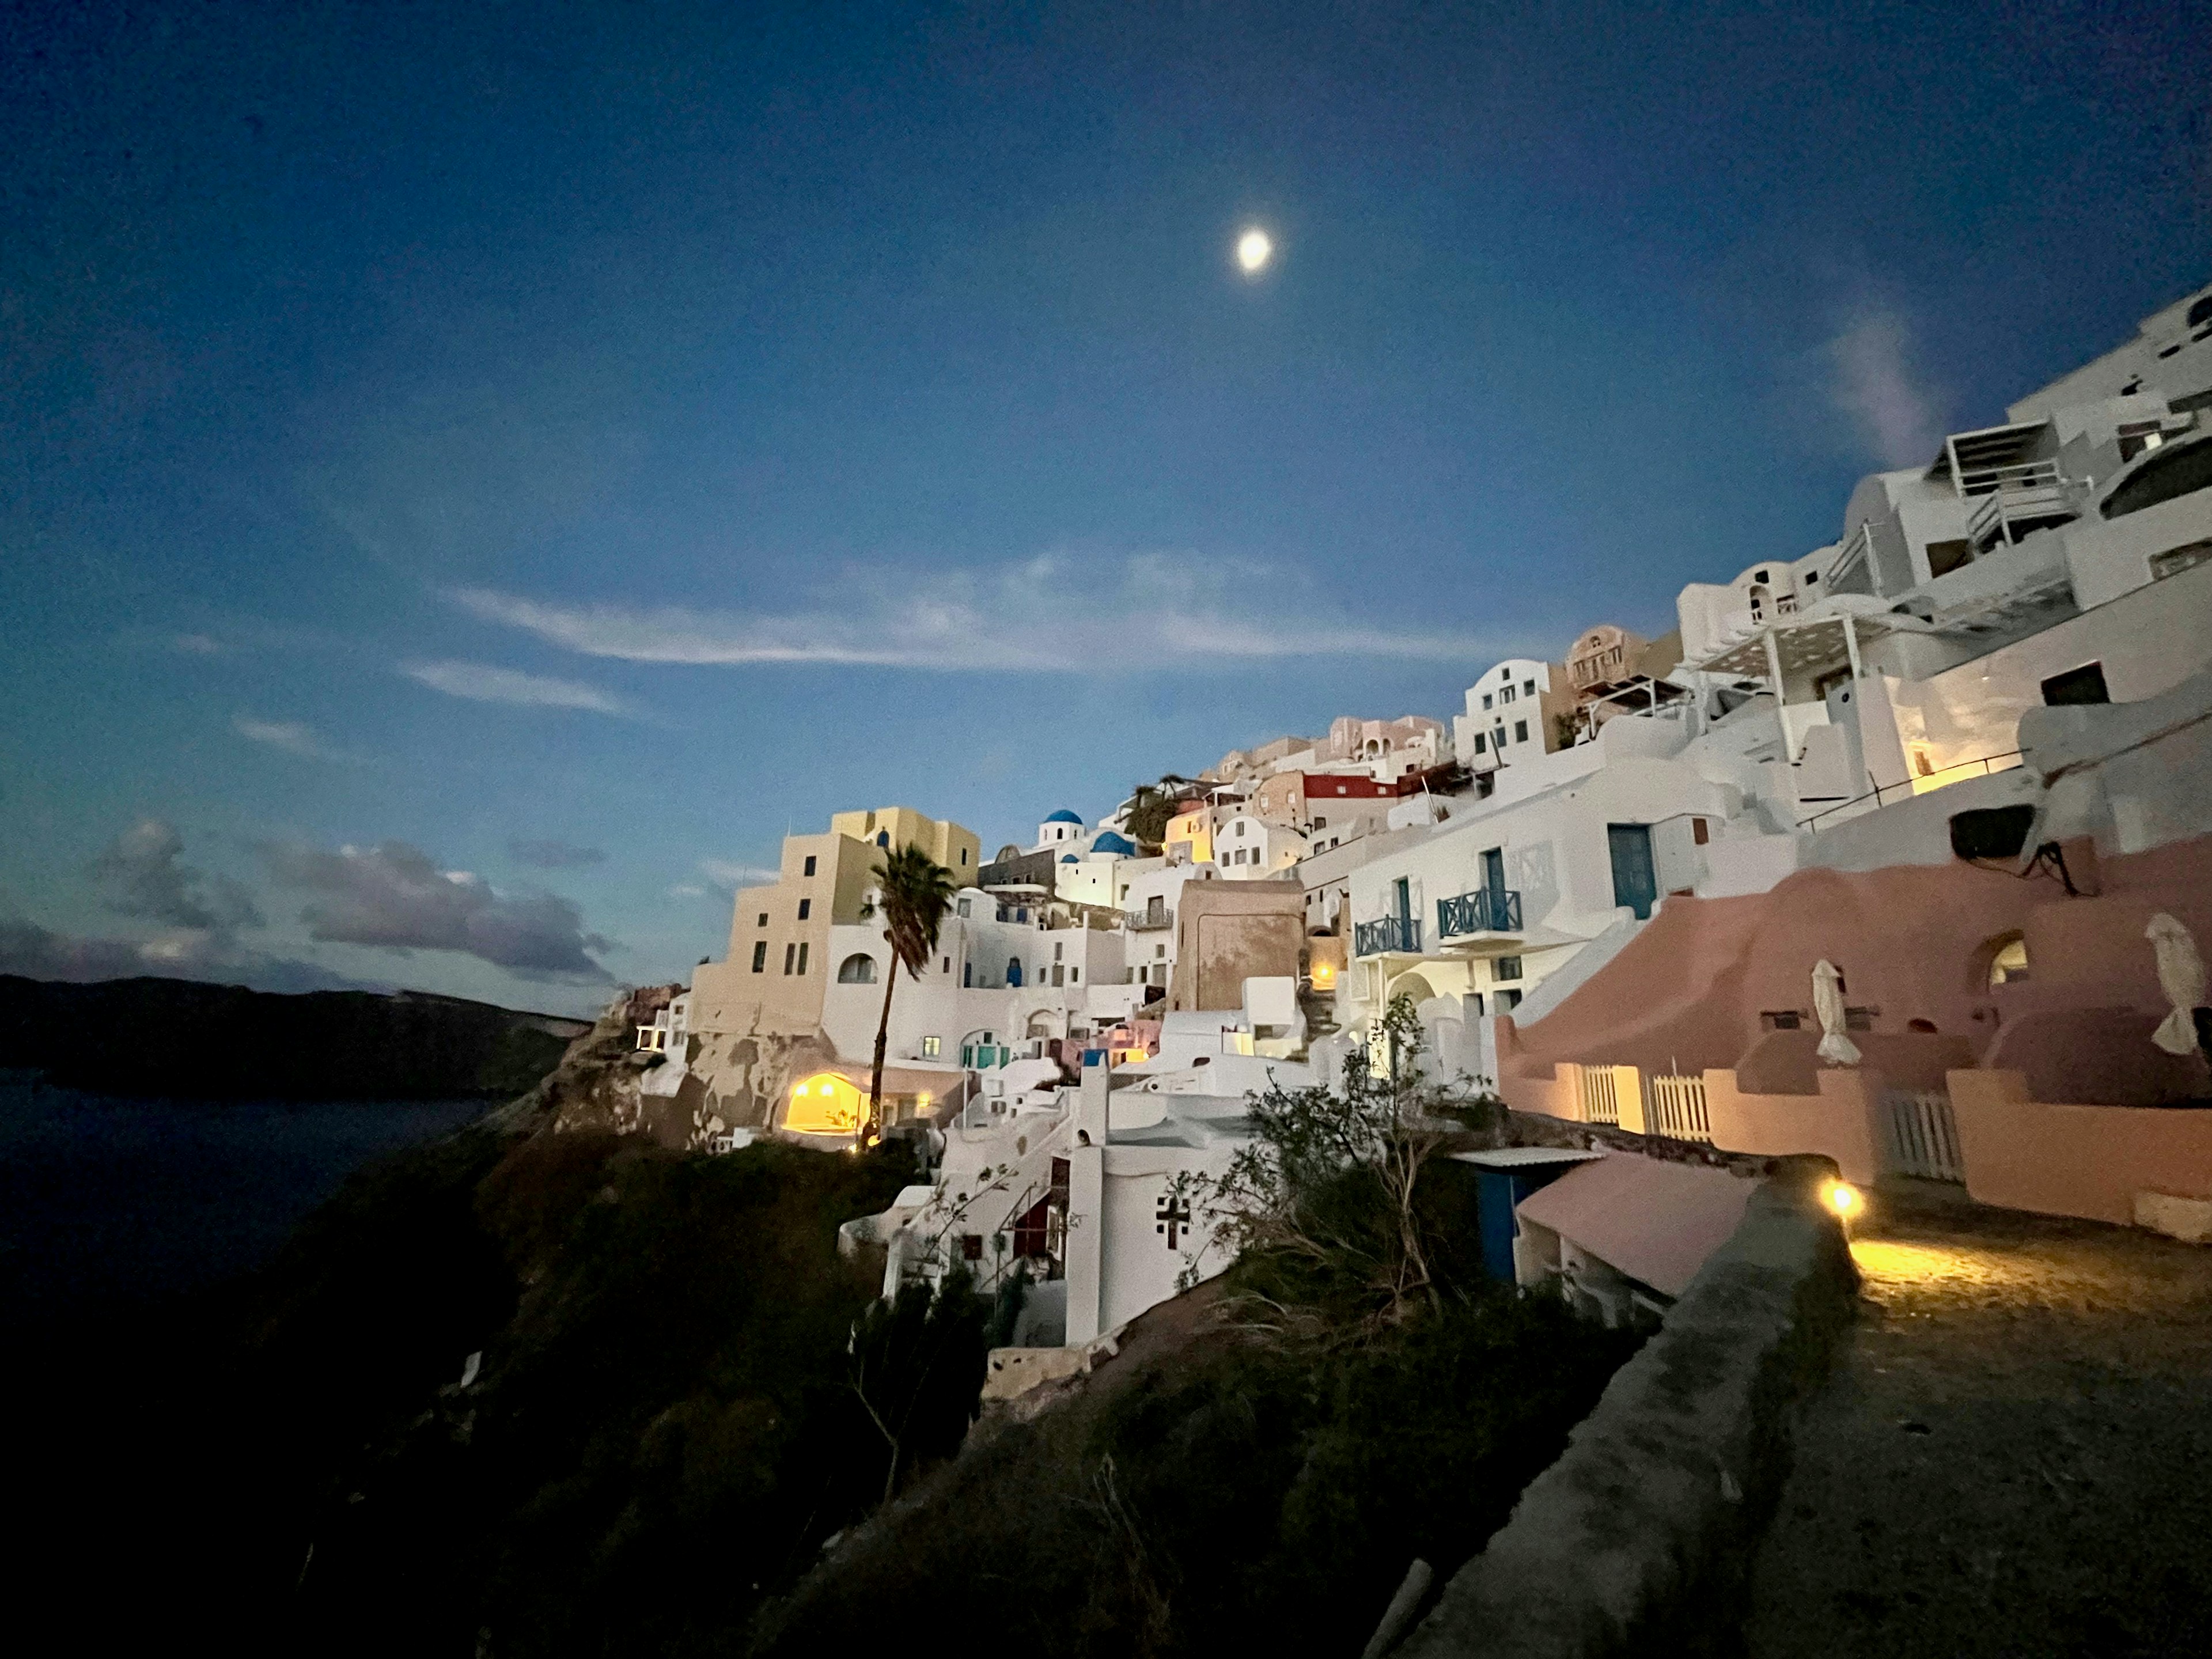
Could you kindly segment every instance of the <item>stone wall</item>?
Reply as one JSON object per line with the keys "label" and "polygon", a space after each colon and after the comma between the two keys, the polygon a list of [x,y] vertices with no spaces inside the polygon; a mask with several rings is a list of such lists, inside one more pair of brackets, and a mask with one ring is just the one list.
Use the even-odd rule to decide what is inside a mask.
{"label": "stone wall", "polygon": [[1710,1259],[1649,1344],[1616,1375],[1560,1458],[1527,1488],[1508,1523],[1451,1580],[1433,1609],[1396,1651],[1410,1659],[1594,1659],[1596,1656],[1726,1651],[1734,1635],[1729,1616],[1788,1468],[1795,1407],[1820,1381],[1854,1310],[1857,1280],[1840,1230],[1820,1202],[1819,1187],[1834,1173],[1823,1158],[1788,1159],[1752,1198],[1738,1231]]}

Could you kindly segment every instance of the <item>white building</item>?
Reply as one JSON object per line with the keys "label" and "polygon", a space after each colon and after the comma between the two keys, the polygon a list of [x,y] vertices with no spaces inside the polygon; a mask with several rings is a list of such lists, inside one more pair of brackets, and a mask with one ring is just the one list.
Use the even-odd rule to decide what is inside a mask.
{"label": "white building", "polygon": [[1214,833],[1214,866],[1224,879],[1248,879],[1280,875],[1307,855],[1310,844],[1308,836],[1290,825],[1271,823],[1248,811],[1237,811],[1226,814]]}
{"label": "white building", "polygon": [[1486,669],[1466,691],[1464,712],[1453,717],[1453,753],[1460,763],[1478,773],[1570,745],[1573,737],[1563,728],[1562,716],[1571,717],[1575,700],[1565,682],[1565,670],[1559,665],[1530,659],[1511,659]]}

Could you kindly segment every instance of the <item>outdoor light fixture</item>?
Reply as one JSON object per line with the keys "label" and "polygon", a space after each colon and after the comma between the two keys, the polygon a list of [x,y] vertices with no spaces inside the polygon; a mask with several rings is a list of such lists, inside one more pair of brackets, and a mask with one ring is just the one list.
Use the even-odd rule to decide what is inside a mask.
{"label": "outdoor light fixture", "polygon": [[1848,1220],[1863,1208],[1863,1200],[1858,1190],[1847,1183],[1838,1181],[1829,1184],[1825,1191],[1826,1201],[1839,1219]]}

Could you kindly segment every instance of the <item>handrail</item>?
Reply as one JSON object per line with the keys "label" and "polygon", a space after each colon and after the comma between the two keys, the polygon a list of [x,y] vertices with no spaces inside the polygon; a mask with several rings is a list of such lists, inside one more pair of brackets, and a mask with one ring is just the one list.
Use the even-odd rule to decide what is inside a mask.
{"label": "handrail", "polygon": [[1416,953],[1421,950],[1421,921],[1418,916],[1387,915],[1376,921],[1355,923],[1354,934],[1355,955],[1362,957],[1389,952]]}
{"label": "handrail", "polygon": [[1798,830],[1810,829],[1822,818],[1872,800],[1877,807],[1885,803],[1885,798],[1920,793],[1919,787],[1949,772],[1979,767],[1983,775],[1992,775],[1998,771],[2015,769],[2015,766],[1997,766],[1993,763],[2001,761],[2020,762],[2022,750],[2004,751],[1972,761],[1960,763],[1911,778],[1900,783],[1878,787],[1866,793],[1825,809],[1796,824]]}
{"label": "handrail", "polygon": [[1522,896],[1518,890],[1485,887],[1437,901],[1439,939],[1481,933],[1519,933],[1522,929]]}

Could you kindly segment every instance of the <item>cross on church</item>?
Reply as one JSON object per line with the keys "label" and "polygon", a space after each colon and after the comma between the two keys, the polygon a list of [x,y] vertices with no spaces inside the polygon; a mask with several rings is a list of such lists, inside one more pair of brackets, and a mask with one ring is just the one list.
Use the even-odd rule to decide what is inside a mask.
{"label": "cross on church", "polygon": [[1191,1212],[1188,1203],[1170,1194],[1162,1196],[1156,1215],[1156,1232],[1164,1234],[1168,1248],[1172,1251],[1179,1247],[1179,1231],[1190,1226]]}

